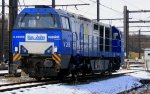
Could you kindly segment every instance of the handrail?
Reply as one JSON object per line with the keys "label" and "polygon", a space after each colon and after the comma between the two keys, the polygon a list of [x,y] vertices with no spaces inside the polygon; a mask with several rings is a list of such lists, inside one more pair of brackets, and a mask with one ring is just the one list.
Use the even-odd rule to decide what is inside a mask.
{"label": "handrail", "polygon": [[[73,41],[72,45],[73,49],[72,48],[72,53],[74,53],[74,43],[75,42],[75,46],[76,48],[75,48],[77,52],[77,33],[75,32],[73,32],[72,34],[73,38],[72,36],[73,40],[71,41]],[[74,42],[74,38],[75,38],[75,40]],[[74,36],[75,33],[75,37]]]}
{"label": "handrail", "polygon": [[[79,42],[80,42],[80,46],[79,44],[80,48],[78,49],[78,48],[77,45],[78,47],[77,42],[77,33],[75,32],[73,32],[72,36],[73,34],[73,41],[72,39],[73,43],[73,47],[72,45],[73,49],[74,50],[75,49],[77,53],[77,49],[78,51],[79,49],[79,52],[84,55],[86,51],[87,52],[89,57],[90,55],[90,53],[94,51],[92,50],[96,47],[94,45],[96,44],[93,45],[93,41],[95,43],[95,40],[97,44],[95,45],[97,45],[96,48],[97,49],[96,53],[98,54],[99,48],[100,50],[100,45],[102,45],[104,47],[105,46],[105,51],[104,49],[101,51],[106,52],[106,47],[108,47],[107,50],[108,52],[112,52],[114,50],[111,48],[118,48],[119,46],[121,52],[122,47],[122,43],[124,43],[124,41],[122,40],[110,38],[106,38],[105,36],[105,40],[104,37],[98,36],[94,36],[86,34],[85,35],[84,33],[82,38],[83,38],[81,41],[81,36]],[[112,42],[113,41],[117,41],[117,45],[113,45]],[[107,45],[105,42],[106,42],[107,39],[109,42]],[[102,39],[103,42],[100,42],[100,38],[102,38],[103,40]],[[84,39],[87,37],[87,40]],[[104,46],[104,42],[106,44]],[[73,54],[74,52],[73,50]]]}

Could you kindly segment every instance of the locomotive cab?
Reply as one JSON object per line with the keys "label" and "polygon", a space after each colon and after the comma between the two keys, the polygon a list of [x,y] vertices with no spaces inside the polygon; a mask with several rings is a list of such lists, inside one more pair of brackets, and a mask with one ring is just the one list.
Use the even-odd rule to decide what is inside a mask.
{"label": "locomotive cab", "polygon": [[[13,61],[18,64],[19,61],[21,61],[20,65],[23,70],[31,76],[33,76],[37,77],[37,75],[40,77],[52,76],[56,76],[60,70],[61,67],[67,67],[65,66],[60,66],[63,61],[62,59],[64,56],[60,54],[66,54],[65,57],[66,57],[66,55],[72,52],[71,46],[72,36],[70,30],[69,17],[68,19],[67,15],[62,14],[62,15],[59,14],[51,8],[27,8],[22,11],[17,18],[16,21],[13,31],[12,36],[12,43]],[[53,71],[48,71],[51,70]]]}

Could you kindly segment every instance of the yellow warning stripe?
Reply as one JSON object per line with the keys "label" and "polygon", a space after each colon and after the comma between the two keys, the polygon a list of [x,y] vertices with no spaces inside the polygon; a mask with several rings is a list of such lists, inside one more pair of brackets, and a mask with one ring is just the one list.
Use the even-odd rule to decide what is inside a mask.
{"label": "yellow warning stripe", "polygon": [[18,60],[20,60],[22,56],[20,55],[18,58]]}
{"label": "yellow warning stripe", "polygon": [[54,53],[54,57],[60,62],[61,61],[60,57],[55,54]]}
{"label": "yellow warning stripe", "polygon": [[16,57],[19,57],[19,54],[15,54],[13,57],[13,61],[14,61],[18,58]]}
{"label": "yellow warning stripe", "polygon": [[54,55],[53,53],[52,58],[59,66],[61,62],[60,56],[61,58],[61,55],[55,54]]}
{"label": "yellow warning stripe", "polygon": [[21,55],[19,54],[14,54],[13,57],[13,61],[20,60],[21,59]]}
{"label": "yellow warning stripe", "polygon": [[55,58],[53,55],[52,58],[59,66],[60,64],[60,62],[56,59]]}

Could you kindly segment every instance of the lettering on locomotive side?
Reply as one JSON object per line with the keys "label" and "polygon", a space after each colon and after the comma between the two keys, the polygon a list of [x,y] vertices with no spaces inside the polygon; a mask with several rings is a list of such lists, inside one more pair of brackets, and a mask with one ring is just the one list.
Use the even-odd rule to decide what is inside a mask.
{"label": "lettering on locomotive side", "polygon": [[48,38],[53,39],[59,39],[61,37],[56,35],[55,35],[53,36],[48,36]]}
{"label": "lettering on locomotive side", "polygon": [[32,34],[34,33],[30,34],[32,33],[27,33],[26,35],[26,39],[24,40],[29,41],[41,41],[39,42],[43,41],[43,42],[47,41],[47,34]]}
{"label": "lettering on locomotive side", "polygon": [[71,47],[71,46],[70,42],[64,42],[64,47]]}
{"label": "lettering on locomotive side", "polygon": [[13,38],[25,38],[25,36],[13,36]]}

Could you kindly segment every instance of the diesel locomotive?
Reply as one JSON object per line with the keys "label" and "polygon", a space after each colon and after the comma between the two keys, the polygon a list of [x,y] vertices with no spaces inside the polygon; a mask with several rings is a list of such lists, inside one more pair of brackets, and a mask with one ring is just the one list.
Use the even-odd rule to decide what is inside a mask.
{"label": "diesel locomotive", "polygon": [[37,6],[34,8],[26,8],[21,11],[18,16],[15,23],[12,33],[12,44],[13,62],[18,64],[21,69],[31,77],[38,79],[50,77],[64,77],[71,74],[75,77],[79,73],[84,75],[92,73],[109,73],[114,72],[119,69],[123,62],[124,56],[124,52],[123,39],[120,31],[116,27],[98,22],[94,20],[89,19],[83,16],[65,11],[48,7],[42,7]]}

